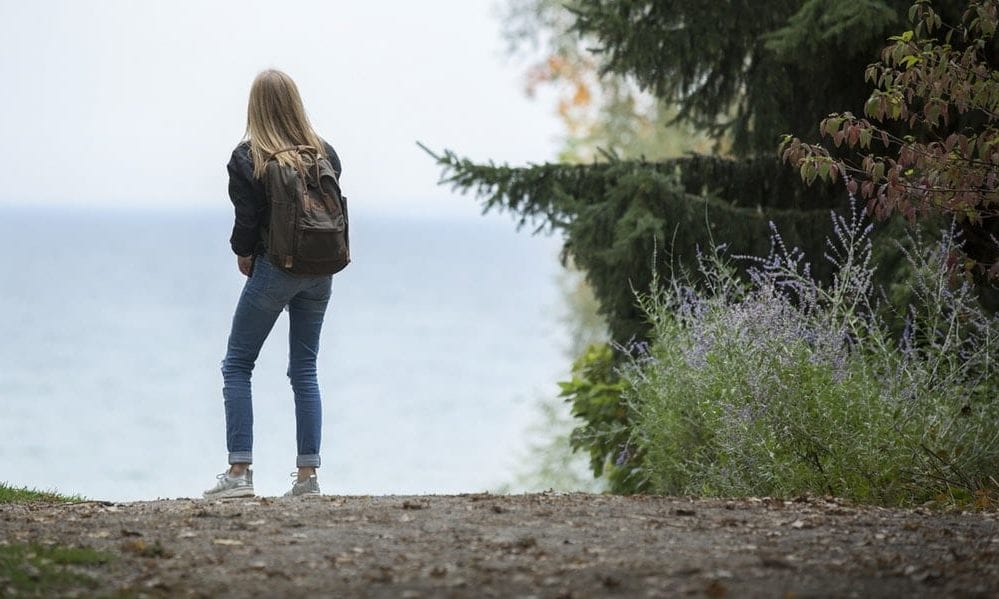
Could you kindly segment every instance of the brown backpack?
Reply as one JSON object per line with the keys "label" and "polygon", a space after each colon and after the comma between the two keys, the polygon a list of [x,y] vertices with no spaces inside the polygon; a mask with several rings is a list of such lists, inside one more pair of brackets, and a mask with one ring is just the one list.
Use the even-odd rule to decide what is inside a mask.
{"label": "brown backpack", "polygon": [[[305,275],[328,275],[338,273],[350,263],[347,204],[339,186],[339,175],[328,159],[311,146],[295,146],[277,150],[267,163],[263,180],[270,209],[270,223],[263,235],[267,245],[267,253],[273,264],[292,274]],[[297,167],[281,164],[272,157],[284,152],[295,152]]]}

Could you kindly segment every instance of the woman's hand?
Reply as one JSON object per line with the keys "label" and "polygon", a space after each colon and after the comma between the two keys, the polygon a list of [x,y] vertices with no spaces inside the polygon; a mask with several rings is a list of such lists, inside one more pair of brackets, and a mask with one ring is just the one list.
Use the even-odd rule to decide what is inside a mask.
{"label": "woman's hand", "polygon": [[254,261],[254,255],[248,256],[237,256],[237,263],[239,271],[243,274],[248,277],[251,275]]}

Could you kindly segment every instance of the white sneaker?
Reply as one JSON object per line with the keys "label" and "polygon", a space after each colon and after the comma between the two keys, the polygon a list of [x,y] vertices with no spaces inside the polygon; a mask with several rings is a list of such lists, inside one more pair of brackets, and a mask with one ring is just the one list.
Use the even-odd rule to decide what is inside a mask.
{"label": "white sneaker", "polygon": [[298,480],[297,472],[293,472],[291,475],[295,480],[291,489],[283,495],[286,497],[309,496],[316,496],[320,495],[320,489],[318,483],[317,475],[313,474],[303,481]]}
{"label": "white sneaker", "polygon": [[220,480],[214,488],[204,491],[203,496],[208,499],[223,498],[252,497],[255,496],[252,479],[252,470],[247,469],[244,474],[237,476],[231,476],[228,470],[218,475],[216,479]]}

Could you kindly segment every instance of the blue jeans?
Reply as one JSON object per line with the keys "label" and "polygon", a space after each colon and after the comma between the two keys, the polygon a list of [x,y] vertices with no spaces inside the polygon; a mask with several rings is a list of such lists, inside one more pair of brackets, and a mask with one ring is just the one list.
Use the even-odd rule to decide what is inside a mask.
{"label": "blue jeans", "polygon": [[254,263],[252,274],[246,281],[234,315],[225,358],[222,365],[228,456],[229,464],[252,463],[253,417],[250,379],[253,368],[262,346],[282,310],[287,308],[289,313],[289,364],[287,373],[294,393],[297,435],[297,467],[319,467],[322,415],[316,365],[321,330],[326,309],[331,297],[332,276],[293,276],[276,267],[264,256],[258,256]]}

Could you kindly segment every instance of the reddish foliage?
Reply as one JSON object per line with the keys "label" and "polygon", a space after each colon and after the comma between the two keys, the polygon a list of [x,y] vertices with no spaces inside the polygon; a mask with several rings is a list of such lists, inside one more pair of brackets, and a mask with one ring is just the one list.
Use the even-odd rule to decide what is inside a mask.
{"label": "reddish foliage", "polygon": [[[876,86],[865,106],[865,119],[848,112],[831,114],[820,123],[819,132],[838,148],[844,145],[854,151],[850,159],[835,157],[826,148],[786,135],[779,151],[783,160],[796,165],[806,183],[821,177],[834,182],[843,177],[850,192],[865,200],[869,210],[881,220],[897,213],[912,221],[931,214],[946,214],[971,227],[982,227],[988,220],[994,227],[999,211],[999,73],[987,60],[999,22],[999,0],[972,0],[959,25],[945,25],[927,0],[918,0],[908,13],[915,28],[891,39],[891,44],[882,51],[880,62],[869,66],[865,76]],[[986,264],[977,264],[994,276],[999,275],[994,249]],[[910,134],[895,134],[901,124]]]}

